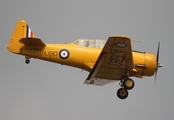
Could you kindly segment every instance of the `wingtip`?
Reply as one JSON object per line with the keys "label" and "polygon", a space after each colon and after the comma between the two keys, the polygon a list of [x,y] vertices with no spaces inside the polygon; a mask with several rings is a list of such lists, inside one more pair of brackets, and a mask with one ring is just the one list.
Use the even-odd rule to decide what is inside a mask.
{"label": "wingtip", "polygon": [[130,39],[130,37],[123,35],[114,35],[109,37],[115,37],[126,38]]}

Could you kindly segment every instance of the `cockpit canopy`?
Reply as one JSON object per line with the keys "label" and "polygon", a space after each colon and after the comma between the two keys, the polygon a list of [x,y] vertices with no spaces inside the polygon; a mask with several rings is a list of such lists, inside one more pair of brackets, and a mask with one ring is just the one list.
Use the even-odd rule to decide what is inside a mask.
{"label": "cockpit canopy", "polygon": [[90,39],[79,39],[73,42],[75,45],[87,47],[94,48],[103,48],[106,42],[106,40]]}

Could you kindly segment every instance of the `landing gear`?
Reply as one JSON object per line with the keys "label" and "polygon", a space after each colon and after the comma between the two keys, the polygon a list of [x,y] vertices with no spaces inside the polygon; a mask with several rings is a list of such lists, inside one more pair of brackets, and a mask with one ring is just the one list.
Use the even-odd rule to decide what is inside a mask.
{"label": "landing gear", "polygon": [[25,61],[26,64],[29,64],[30,62],[29,58],[28,60],[27,58]]}
{"label": "landing gear", "polygon": [[126,99],[128,96],[128,91],[124,88],[120,88],[117,92],[117,96],[121,99]]}
{"label": "landing gear", "polygon": [[122,80],[121,80],[120,84],[121,88],[119,90],[118,88],[117,95],[120,99],[126,99],[127,98],[129,93],[128,94],[128,90],[131,90],[134,86],[135,84],[133,80],[127,77],[128,78],[126,78]]}
{"label": "landing gear", "polygon": [[133,80],[129,78],[128,78],[123,81],[123,85],[125,89],[130,90],[134,87],[135,84]]}

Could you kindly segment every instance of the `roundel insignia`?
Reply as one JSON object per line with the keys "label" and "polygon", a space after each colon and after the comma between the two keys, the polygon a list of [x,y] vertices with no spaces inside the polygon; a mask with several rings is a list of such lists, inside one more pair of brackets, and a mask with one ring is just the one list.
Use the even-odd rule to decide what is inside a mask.
{"label": "roundel insignia", "polygon": [[127,44],[120,42],[119,42],[115,44],[116,46],[122,48],[127,46]]}
{"label": "roundel insignia", "polygon": [[63,59],[67,59],[69,56],[70,55],[68,50],[64,49],[62,49],[61,51],[60,49],[59,56],[59,57]]}

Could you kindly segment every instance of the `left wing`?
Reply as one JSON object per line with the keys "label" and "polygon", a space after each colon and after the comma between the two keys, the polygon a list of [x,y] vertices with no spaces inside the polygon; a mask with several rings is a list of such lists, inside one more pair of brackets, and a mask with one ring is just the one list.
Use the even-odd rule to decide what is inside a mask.
{"label": "left wing", "polygon": [[128,37],[124,36],[111,36],[113,37],[109,37],[105,45],[96,62],[96,63],[84,83],[87,84],[104,85],[115,81],[116,80],[121,80],[127,72],[128,71],[133,69],[133,63],[132,50],[130,40]]}

